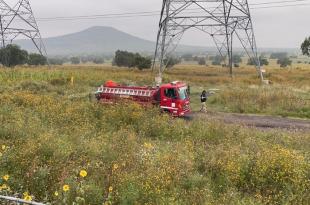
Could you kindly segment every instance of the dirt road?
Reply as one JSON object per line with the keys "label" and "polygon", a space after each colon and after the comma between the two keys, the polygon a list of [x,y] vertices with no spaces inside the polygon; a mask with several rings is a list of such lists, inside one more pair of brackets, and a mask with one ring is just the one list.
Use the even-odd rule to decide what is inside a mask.
{"label": "dirt road", "polygon": [[225,113],[216,113],[214,112],[206,113],[195,112],[191,114],[191,118],[203,118],[219,120],[229,124],[239,124],[251,127],[255,127],[261,129],[282,129],[292,131],[296,131],[309,132],[310,134],[310,120],[297,119],[278,117],[272,116],[250,115],[237,114]]}

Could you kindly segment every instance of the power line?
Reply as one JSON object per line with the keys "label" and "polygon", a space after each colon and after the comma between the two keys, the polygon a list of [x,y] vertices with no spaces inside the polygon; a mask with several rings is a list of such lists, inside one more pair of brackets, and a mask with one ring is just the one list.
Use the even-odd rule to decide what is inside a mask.
{"label": "power line", "polygon": [[[100,19],[121,18],[125,18],[142,17],[146,17],[159,16],[159,11],[147,11],[145,12],[132,12],[120,13],[102,14],[92,15],[72,16],[55,17],[37,18],[37,21],[43,22],[54,21],[66,21],[87,20]],[[292,7],[305,6],[309,6],[310,4],[310,3],[295,4],[291,4],[287,5],[287,3],[304,2],[309,2],[309,0],[288,0],[284,1],[265,2],[253,4],[251,4],[255,6],[260,5],[270,5],[272,6],[256,7],[252,7],[251,10],[258,10],[262,9],[279,8]],[[192,10],[200,10],[198,9],[189,9]],[[194,13],[196,12],[192,12],[190,13]],[[272,5],[275,4],[277,5]]]}
{"label": "power line", "polygon": [[259,9],[263,9],[276,8],[280,8],[291,7],[306,6],[310,6],[310,3],[303,3],[305,4],[300,4],[286,5],[271,6],[265,7],[263,7],[251,8],[255,10]]}
{"label": "power line", "polygon": [[251,5],[257,5],[272,4],[276,4],[281,3],[279,4],[285,3],[289,3],[304,2],[309,0],[285,0],[283,1],[279,1],[265,2],[250,4]]}

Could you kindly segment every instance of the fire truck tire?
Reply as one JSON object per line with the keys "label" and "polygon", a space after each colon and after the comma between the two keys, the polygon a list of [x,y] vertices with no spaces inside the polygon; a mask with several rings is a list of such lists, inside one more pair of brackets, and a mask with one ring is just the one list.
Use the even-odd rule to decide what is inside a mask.
{"label": "fire truck tire", "polygon": [[167,109],[161,109],[161,113],[168,114],[171,112]]}

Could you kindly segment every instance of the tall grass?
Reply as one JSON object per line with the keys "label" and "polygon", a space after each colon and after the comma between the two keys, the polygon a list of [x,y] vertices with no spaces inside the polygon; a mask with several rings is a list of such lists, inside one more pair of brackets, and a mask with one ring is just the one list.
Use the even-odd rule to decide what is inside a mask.
{"label": "tall grass", "polygon": [[[274,66],[267,67],[267,79],[271,80],[272,84],[266,87],[261,85],[256,72],[254,68],[244,66],[235,70],[235,74],[234,78],[230,78],[227,73],[227,69],[220,67],[207,67],[191,65],[180,65],[172,69],[167,71],[164,81],[169,82],[176,80],[181,80],[187,82],[192,88],[192,103],[194,110],[198,110],[199,104],[199,96],[203,89],[217,88],[221,90],[213,96],[209,102],[209,109],[217,111],[245,113],[256,113],[294,117],[309,118],[310,86],[309,75],[310,77],[310,67],[281,69]],[[20,85],[20,89],[36,89],[35,86],[49,86],[50,91],[65,95],[86,95],[94,90],[96,86],[101,84],[107,80],[111,80],[130,85],[153,85],[155,73],[148,71],[142,71],[106,66],[60,66],[52,69],[44,68],[38,69],[32,68],[0,69],[0,91],[7,90]],[[70,86],[72,77],[74,81],[74,86]],[[24,86],[19,83],[24,81]]]}
{"label": "tall grass", "polygon": [[310,100],[300,94],[297,94],[293,89],[289,88],[285,88],[277,86],[272,88],[268,87],[247,87],[233,88],[229,90],[225,90],[214,97],[210,99],[210,103],[217,106],[221,105],[225,107],[226,111],[240,113],[254,113],[267,114],[280,115],[285,117],[289,116],[305,118],[310,118]]}

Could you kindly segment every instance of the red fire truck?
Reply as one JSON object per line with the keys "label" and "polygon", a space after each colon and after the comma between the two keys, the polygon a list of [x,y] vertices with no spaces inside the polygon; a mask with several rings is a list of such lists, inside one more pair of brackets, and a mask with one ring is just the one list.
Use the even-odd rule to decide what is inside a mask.
{"label": "red fire truck", "polygon": [[109,81],[97,89],[96,96],[97,100],[103,103],[115,103],[123,99],[131,100],[143,105],[156,105],[160,107],[161,111],[169,113],[174,116],[181,117],[190,112],[190,99],[188,93],[188,86],[184,83],[178,81],[167,84],[162,85],[158,87],[151,87],[143,86],[145,87],[128,86],[120,85],[112,81]]}

